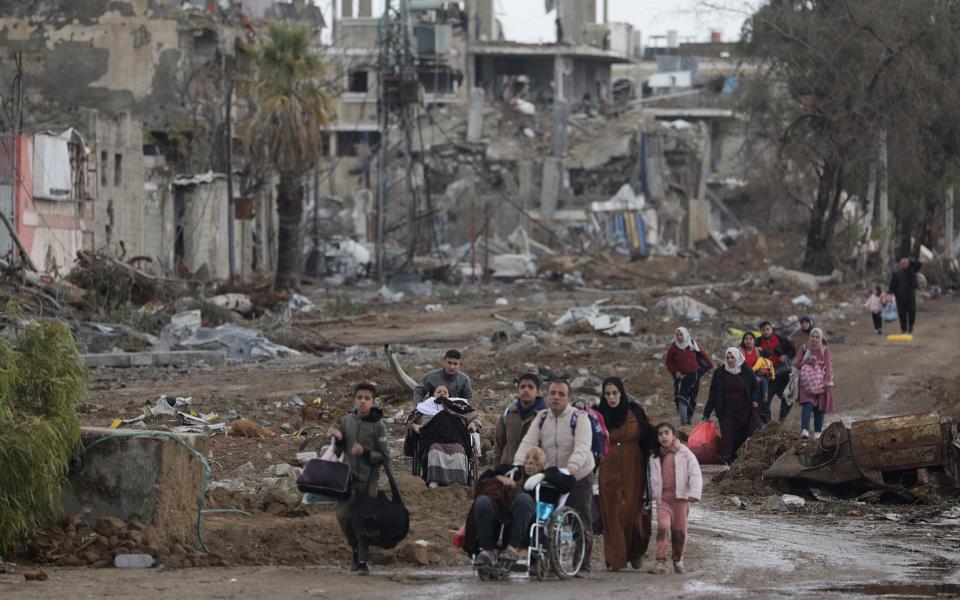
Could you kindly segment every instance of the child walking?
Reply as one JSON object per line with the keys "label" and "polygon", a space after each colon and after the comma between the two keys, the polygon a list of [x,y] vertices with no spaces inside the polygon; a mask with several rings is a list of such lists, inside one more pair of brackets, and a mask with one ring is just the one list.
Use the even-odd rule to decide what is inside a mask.
{"label": "child walking", "polygon": [[873,292],[864,304],[864,308],[868,309],[871,313],[873,324],[875,331],[878,335],[882,335],[882,327],[883,319],[882,314],[886,302],[883,295],[881,286],[876,285]]}
{"label": "child walking", "polygon": [[668,531],[671,537],[674,572],[681,574],[686,573],[683,561],[688,525],[689,504],[700,500],[702,491],[702,477],[699,463],[694,455],[676,436],[676,430],[672,424],[664,422],[657,426],[658,446],[649,460],[651,495],[657,506],[657,535],[656,564],[649,572],[659,574],[666,573],[667,567],[666,563],[668,552]]}

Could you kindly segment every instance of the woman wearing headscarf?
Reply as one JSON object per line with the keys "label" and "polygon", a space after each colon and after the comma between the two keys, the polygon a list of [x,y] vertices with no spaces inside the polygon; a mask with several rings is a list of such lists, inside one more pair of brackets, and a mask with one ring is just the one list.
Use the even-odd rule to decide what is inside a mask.
{"label": "woman wearing headscarf", "polygon": [[673,377],[675,401],[681,425],[689,425],[696,407],[696,399],[698,394],[700,380],[706,372],[713,368],[713,364],[709,356],[691,336],[686,327],[678,327],[675,332],[675,339],[666,352],[665,365]]}
{"label": "woman wearing headscarf", "polygon": [[647,464],[651,453],[657,442],[656,432],[642,407],[628,396],[621,378],[609,377],[602,382],[599,411],[603,417],[609,434],[609,445],[607,453],[599,462],[599,500],[603,526],[604,553],[607,569],[615,571],[625,568],[628,562],[635,569],[639,569],[651,537],[651,514],[647,486]]}
{"label": "woman wearing headscarf", "polygon": [[771,414],[770,409],[772,398],[770,391],[771,381],[775,379],[775,370],[771,361],[760,354],[756,344],[756,335],[750,331],[746,331],[742,336],[739,348],[745,359],[744,366],[750,368],[754,373],[761,390],[761,400],[759,410],[761,420],[764,424],[770,421]]}
{"label": "woman wearing headscarf", "polygon": [[708,401],[704,411],[703,420],[707,421],[714,411],[717,415],[721,434],[719,454],[722,460],[728,464],[732,463],[738,449],[760,425],[758,409],[761,395],[760,388],[752,370],[744,365],[745,359],[738,347],[729,347],[725,353],[724,367],[715,371],[711,382]]}
{"label": "woman wearing headscarf", "polygon": [[801,405],[801,413],[802,437],[809,438],[809,424],[811,413],[814,418],[814,437],[819,438],[822,432],[825,413],[833,411],[833,377],[831,352],[827,346],[824,332],[819,328],[813,328],[810,332],[808,343],[800,348],[794,360],[794,366],[800,370],[798,400]]}

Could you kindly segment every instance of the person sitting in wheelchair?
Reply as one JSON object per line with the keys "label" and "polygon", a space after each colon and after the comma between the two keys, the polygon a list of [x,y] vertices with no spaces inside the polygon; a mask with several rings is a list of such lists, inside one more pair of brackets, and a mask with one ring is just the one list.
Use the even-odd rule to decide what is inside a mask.
{"label": "person sitting in wheelchair", "polygon": [[405,455],[412,457],[419,469],[415,468],[415,474],[421,474],[428,485],[433,488],[443,485],[471,485],[470,465],[479,447],[479,433],[481,425],[480,413],[472,407],[469,400],[449,397],[449,389],[442,384],[431,390],[431,396],[419,403],[408,419],[404,447]]}
{"label": "person sitting in wheelchair", "polygon": [[476,554],[475,565],[478,569],[489,569],[499,562],[508,571],[509,565],[518,561],[520,549],[527,547],[531,525],[535,518],[536,509],[535,502],[536,486],[543,482],[551,484],[540,488],[540,502],[557,503],[561,495],[569,491],[576,480],[556,467],[545,469],[546,457],[541,449],[534,447],[527,452],[523,466],[505,464],[488,470],[481,475],[475,488],[474,501],[468,514],[464,535],[463,548],[470,555]]}

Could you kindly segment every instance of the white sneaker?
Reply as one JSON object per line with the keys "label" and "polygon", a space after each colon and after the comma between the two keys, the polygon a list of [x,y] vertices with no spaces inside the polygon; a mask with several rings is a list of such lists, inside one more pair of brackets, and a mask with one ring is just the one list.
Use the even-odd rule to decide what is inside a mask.
{"label": "white sneaker", "polygon": [[803,429],[801,433],[801,438],[806,439],[808,439],[810,436],[808,430],[804,429]]}
{"label": "white sneaker", "polygon": [[821,432],[817,431],[814,435],[814,439],[820,439],[821,435]]}

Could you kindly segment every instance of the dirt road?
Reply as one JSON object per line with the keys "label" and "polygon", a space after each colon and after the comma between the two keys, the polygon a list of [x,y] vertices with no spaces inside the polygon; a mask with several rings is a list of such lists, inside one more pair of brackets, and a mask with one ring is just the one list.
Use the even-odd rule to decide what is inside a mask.
{"label": "dirt road", "polygon": [[[736,598],[889,596],[904,597],[960,597],[960,519],[921,518],[900,507],[864,509],[850,503],[813,503],[800,513],[769,514],[753,503],[747,510],[735,508],[727,498],[711,491],[708,478],[706,496],[693,512],[686,577],[632,572],[607,573],[597,563],[591,580],[536,583],[518,577],[508,583],[480,583],[460,556],[445,550],[439,564],[417,570],[398,564],[374,567],[374,576],[359,579],[338,568],[305,566],[260,566],[138,571],[49,568],[50,581],[24,583],[20,567],[7,566],[8,574],[0,574],[0,598],[44,599],[53,597],[90,598],[415,598],[433,596],[454,598],[527,597],[533,594],[559,598],[655,596],[665,598]],[[837,372],[837,414],[830,417],[849,419],[947,408],[957,413],[957,393],[960,371],[956,359],[960,329],[960,301],[949,299],[921,303],[914,343],[896,344],[872,333],[867,314],[852,313],[842,322],[826,322]],[[102,372],[96,375],[85,421],[102,426],[119,413],[136,413],[144,402],[161,393],[192,395],[221,409],[268,406],[326,382],[333,388],[363,377],[390,380],[383,367],[335,365],[308,358],[215,370]],[[572,363],[623,371],[634,389],[649,381],[646,392],[665,386],[655,354],[636,358],[618,342],[587,337],[582,352],[551,357],[562,367]],[[299,532],[338,554],[343,548],[328,514],[298,519],[275,516],[245,530],[250,538],[233,538],[260,547],[257,554],[269,562],[270,547],[279,555]],[[447,543],[450,531],[460,524],[463,497],[450,506],[436,507],[436,532],[418,522],[412,535],[428,539],[434,548]],[[253,455],[276,449],[282,440],[230,442],[237,455],[217,454],[226,467],[252,459],[258,469],[271,462]],[[403,335],[396,338],[374,327],[361,334],[373,342],[407,339],[418,318],[397,316],[386,326]],[[473,369],[490,372],[496,361],[508,361],[495,348],[484,347],[471,355]],[[458,334],[475,335],[490,324],[484,310],[473,308]],[[671,402],[662,398],[648,409],[657,417],[669,415]],[[507,376],[497,373],[476,379],[480,390]],[[234,517],[209,517],[210,539],[218,540],[217,523]],[[352,325],[340,331],[355,340],[367,325]],[[278,560],[287,564],[310,564],[309,553],[296,561]],[[440,330],[432,339],[447,339],[449,332]],[[798,429],[795,412],[788,425]]]}

